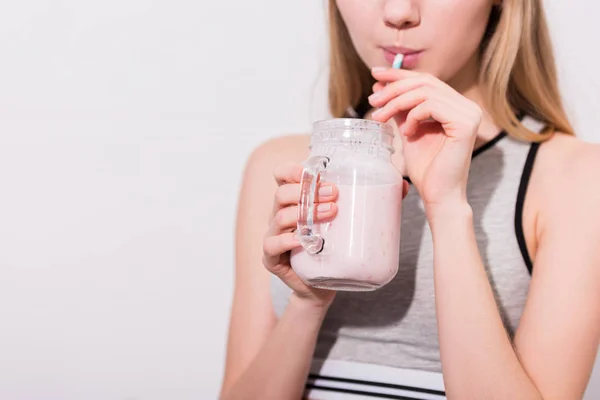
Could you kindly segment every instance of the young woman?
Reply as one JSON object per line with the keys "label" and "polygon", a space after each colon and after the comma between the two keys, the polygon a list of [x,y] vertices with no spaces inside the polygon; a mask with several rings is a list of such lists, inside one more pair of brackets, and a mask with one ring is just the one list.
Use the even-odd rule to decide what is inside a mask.
{"label": "young woman", "polygon": [[[286,136],[267,142],[254,151],[247,164],[239,204],[237,227],[236,278],[222,399],[275,399],[324,398],[361,393],[385,398],[421,398],[484,399],[577,399],[584,393],[598,349],[600,333],[600,231],[600,148],[576,139],[561,104],[550,40],[540,0],[330,0],[330,109],[333,117],[360,117],[398,125],[393,163],[411,181],[404,188],[400,270],[394,280],[383,288],[369,293],[334,292],[307,287],[289,266],[289,251],[299,246],[294,236],[302,161],[308,158],[308,135]],[[335,218],[337,189],[325,182],[317,200],[322,206],[317,218]],[[443,385],[438,390],[417,388],[436,374],[443,374]],[[397,52],[405,55],[402,70],[389,68]]]}

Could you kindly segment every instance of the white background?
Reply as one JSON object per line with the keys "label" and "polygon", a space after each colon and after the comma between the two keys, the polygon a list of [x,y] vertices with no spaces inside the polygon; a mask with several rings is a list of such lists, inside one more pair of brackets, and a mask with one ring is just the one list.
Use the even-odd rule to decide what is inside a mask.
{"label": "white background", "polygon": [[[311,121],[325,117],[325,2],[163,0],[34,0],[2,2],[0,13],[0,398],[9,400],[58,399],[216,399],[222,373],[228,315],[232,289],[234,213],[242,168],[251,149],[264,140],[285,133],[309,132]],[[582,137],[600,142],[597,126],[600,103],[599,57],[595,50],[600,33],[598,3],[553,0],[549,10],[568,108]],[[600,378],[594,378],[595,392],[589,398],[600,398]]]}

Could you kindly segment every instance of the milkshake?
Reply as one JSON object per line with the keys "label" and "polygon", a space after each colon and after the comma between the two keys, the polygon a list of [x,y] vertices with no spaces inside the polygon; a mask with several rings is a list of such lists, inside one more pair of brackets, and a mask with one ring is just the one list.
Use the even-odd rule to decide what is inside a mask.
{"label": "milkshake", "polygon": [[317,254],[311,254],[300,247],[291,253],[291,264],[295,272],[308,284],[315,287],[339,290],[365,291],[374,290],[388,283],[397,274],[399,259],[401,212],[402,202],[402,181],[398,183],[369,185],[353,185],[343,184],[337,185],[339,192],[337,203],[338,213],[333,220],[315,225],[315,231],[324,241],[323,249]]}

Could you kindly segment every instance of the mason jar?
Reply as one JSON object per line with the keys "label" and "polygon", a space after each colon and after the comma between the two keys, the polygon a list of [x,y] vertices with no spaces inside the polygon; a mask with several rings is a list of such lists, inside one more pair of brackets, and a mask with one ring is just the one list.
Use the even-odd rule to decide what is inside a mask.
{"label": "mason jar", "polygon": [[[302,246],[292,251],[290,262],[293,269],[304,282],[314,287],[336,290],[357,291],[366,291],[378,289],[391,281],[398,271],[401,227],[402,197],[402,176],[392,163],[394,133],[391,125],[362,119],[337,118],[314,123],[310,143],[310,154],[304,165],[301,187],[296,235]],[[316,193],[320,182],[332,182],[340,192],[336,201],[337,213],[331,220],[315,221]]]}

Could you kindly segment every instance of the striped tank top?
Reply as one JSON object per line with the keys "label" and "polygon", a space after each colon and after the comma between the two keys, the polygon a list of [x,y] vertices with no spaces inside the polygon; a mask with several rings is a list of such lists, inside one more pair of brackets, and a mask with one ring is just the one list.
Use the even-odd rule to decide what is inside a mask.
{"label": "striped tank top", "polygon": [[[371,292],[338,292],[320,330],[307,387],[307,399],[445,399],[441,369],[434,294],[432,237],[424,212],[423,204],[415,188],[411,187],[403,203],[399,270],[394,279],[381,289]],[[532,264],[526,248],[522,223],[522,211],[529,178],[539,145],[519,141],[502,132],[483,146],[474,151],[467,186],[468,200],[472,209],[477,243],[503,320],[508,333],[513,337],[523,311],[529,287]],[[291,292],[278,278],[272,277],[271,291],[275,313],[281,316]],[[539,132],[543,125],[527,115],[521,120],[527,128]]]}

